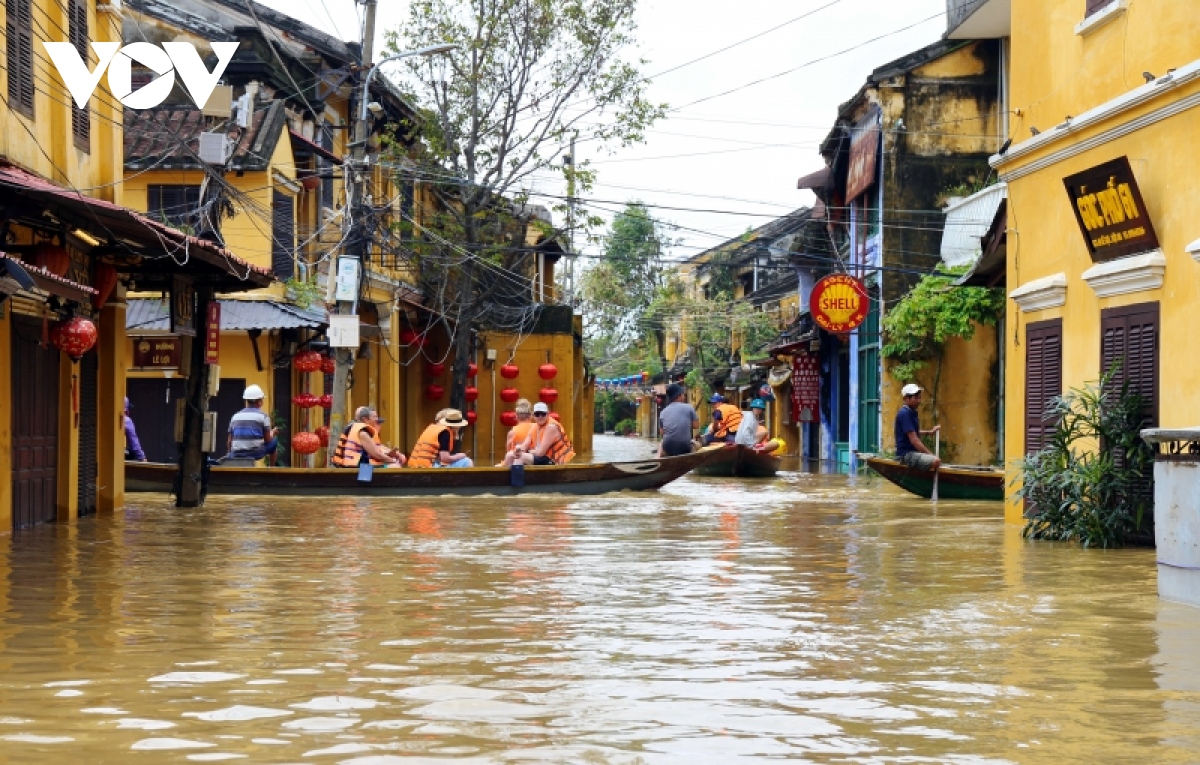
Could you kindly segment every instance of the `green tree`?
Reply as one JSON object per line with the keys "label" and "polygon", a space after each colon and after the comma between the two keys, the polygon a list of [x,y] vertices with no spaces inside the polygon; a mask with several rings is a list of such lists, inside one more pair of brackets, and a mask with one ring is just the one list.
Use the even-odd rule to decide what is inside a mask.
{"label": "green tree", "polygon": [[422,216],[422,242],[410,248],[432,306],[451,323],[455,338],[451,405],[462,408],[470,343],[469,326],[480,323],[496,326],[528,321],[530,312],[519,310],[528,301],[529,287],[510,273],[529,269],[528,236],[531,227],[542,227],[544,237],[557,234],[528,202],[528,190],[536,173],[565,171],[586,191],[594,176],[585,162],[562,163],[562,150],[573,135],[599,148],[627,145],[642,140],[645,128],[664,112],[645,98],[646,79],[622,54],[634,42],[636,0],[412,0],[407,20],[387,37],[392,51],[420,48],[435,43],[455,43],[461,47],[449,56],[446,80],[433,76],[440,63],[433,59],[406,59],[411,96],[427,109],[426,118],[410,128],[419,134],[429,187],[438,198],[438,211]]}

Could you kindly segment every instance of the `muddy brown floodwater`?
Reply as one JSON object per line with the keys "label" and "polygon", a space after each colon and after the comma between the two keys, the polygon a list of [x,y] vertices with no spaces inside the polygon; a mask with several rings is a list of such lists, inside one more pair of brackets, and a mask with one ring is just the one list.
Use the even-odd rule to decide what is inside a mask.
{"label": "muddy brown floodwater", "polygon": [[[782,760],[793,762],[1200,762],[1200,611],[1158,601],[1153,550],[1090,551],[1021,541],[1018,529],[1002,524],[999,504],[917,501],[878,479],[790,473],[768,482],[686,478],[660,492],[587,498],[364,500],[215,498],[199,511],[175,511],[163,496],[141,495],[118,517],[36,529],[0,543],[0,762],[179,763],[243,759],[258,763],[731,763]],[[599,439],[598,454],[643,458],[647,443]]]}

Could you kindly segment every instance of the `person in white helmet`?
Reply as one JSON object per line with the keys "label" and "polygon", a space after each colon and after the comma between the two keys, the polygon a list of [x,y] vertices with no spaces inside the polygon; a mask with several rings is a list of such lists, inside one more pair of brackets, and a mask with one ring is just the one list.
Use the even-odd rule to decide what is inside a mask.
{"label": "person in white helmet", "polygon": [[272,427],[271,418],[261,409],[265,396],[259,385],[250,385],[243,394],[245,407],[231,418],[227,443],[229,457],[247,459],[258,459],[274,453],[278,446],[278,428]]}

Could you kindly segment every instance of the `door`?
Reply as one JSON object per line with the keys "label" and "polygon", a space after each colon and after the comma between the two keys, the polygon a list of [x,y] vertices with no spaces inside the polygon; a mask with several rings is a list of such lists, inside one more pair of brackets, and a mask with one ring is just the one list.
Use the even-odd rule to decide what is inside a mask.
{"label": "door", "polygon": [[209,401],[209,411],[217,411],[217,438],[215,455],[225,455],[227,451],[227,441],[230,423],[233,416],[244,407],[243,397],[247,381],[243,378],[235,379],[221,379],[217,396]]}
{"label": "door", "polygon": [[184,397],[186,390],[186,381],[181,378],[170,378],[140,379],[130,378],[126,382],[126,393],[131,405],[130,415],[147,459],[152,462],[178,463],[179,454],[174,435],[174,426],[176,401]]}
{"label": "door", "polygon": [[872,284],[867,286],[871,298],[869,311],[863,325],[859,328],[858,389],[859,402],[858,419],[858,438],[857,451],[865,453],[877,453],[880,449],[881,395],[880,362],[881,338],[879,289]]}
{"label": "door", "polygon": [[[1159,330],[1160,310],[1157,302],[1101,310],[1101,375],[1115,369],[1114,379],[1117,389],[1128,381],[1130,391],[1142,398],[1142,428],[1157,427],[1159,420]],[[1137,495],[1148,506],[1152,506],[1154,494],[1152,472],[1148,470],[1138,488]],[[1153,524],[1153,513],[1148,513],[1143,519],[1142,530],[1149,530]],[[1113,450],[1114,460],[1120,465],[1126,456],[1119,450]]]}
{"label": "door", "polygon": [[57,442],[59,390],[59,352],[52,348],[44,348],[39,344],[43,329],[39,321],[13,316],[12,359],[13,411],[12,415],[13,461],[13,530],[55,521],[57,517]]}
{"label": "door", "polygon": [[97,506],[98,462],[98,354],[89,352],[83,356],[77,364],[79,395],[78,500],[78,512],[81,517],[95,514]]}

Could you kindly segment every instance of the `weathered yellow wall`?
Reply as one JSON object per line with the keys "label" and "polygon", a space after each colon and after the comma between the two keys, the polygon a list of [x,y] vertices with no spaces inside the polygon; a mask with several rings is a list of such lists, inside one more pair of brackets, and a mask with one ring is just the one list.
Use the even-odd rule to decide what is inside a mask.
{"label": "weathered yellow wall", "polygon": [[0,308],[0,371],[0,412],[0,537],[11,535],[13,522],[12,449],[12,405],[13,400],[12,375],[11,339],[13,330],[9,306],[3,304]]}
{"label": "weathered yellow wall", "polygon": [[110,513],[123,506],[125,501],[124,451],[125,446],[123,415],[128,344],[126,340],[126,305],[119,289],[116,296],[102,310],[99,326],[100,336],[96,351],[98,355],[98,390],[97,457],[98,463],[97,512]]}
{"label": "weathered yellow wall", "polygon": [[[1009,182],[1009,227],[1008,290],[1058,272],[1067,276],[1066,305],[1025,314],[1010,300],[1007,313],[1005,399],[1006,423],[1005,451],[1010,480],[1016,476],[1013,464],[1024,452],[1025,336],[1028,323],[1057,317],[1063,320],[1063,389],[1097,380],[1100,374],[1100,313],[1101,309],[1159,300],[1161,313],[1159,386],[1161,426],[1190,426],[1200,421],[1200,365],[1192,352],[1195,306],[1200,304],[1200,267],[1183,248],[1200,236],[1195,210],[1200,206],[1200,187],[1190,169],[1200,166],[1200,111],[1193,107]],[[1038,23],[1013,23],[1012,107],[1023,110],[1012,129],[1020,142],[1033,124],[1047,130],[1069,114],[1076,115],[1142,85],[1141,71],[1159,74],[1197,59],[1194,41],[1200,38],[1200,16],[1191,0],[1167,0],[1145,9],[1133,8],[1115,21],[1083,38],[1072,31],[1083,15],[1082,3],[1059,0],[1013,0],[1014,19],[1031,18]],[[1081,276],[1092,264],[1061,179],[1123,155],[1128,157],[1167,262],[1162,288],[1100,299]],[[1174,89],[1162,88],[1159,98],[1001,166],[1003,176],[1069,145],[1077,145],[1157,109],[1200,94],[1200,85],[1194,82]],[[1006,502],[1006,520],[1022,522],[1020,504]]]}

